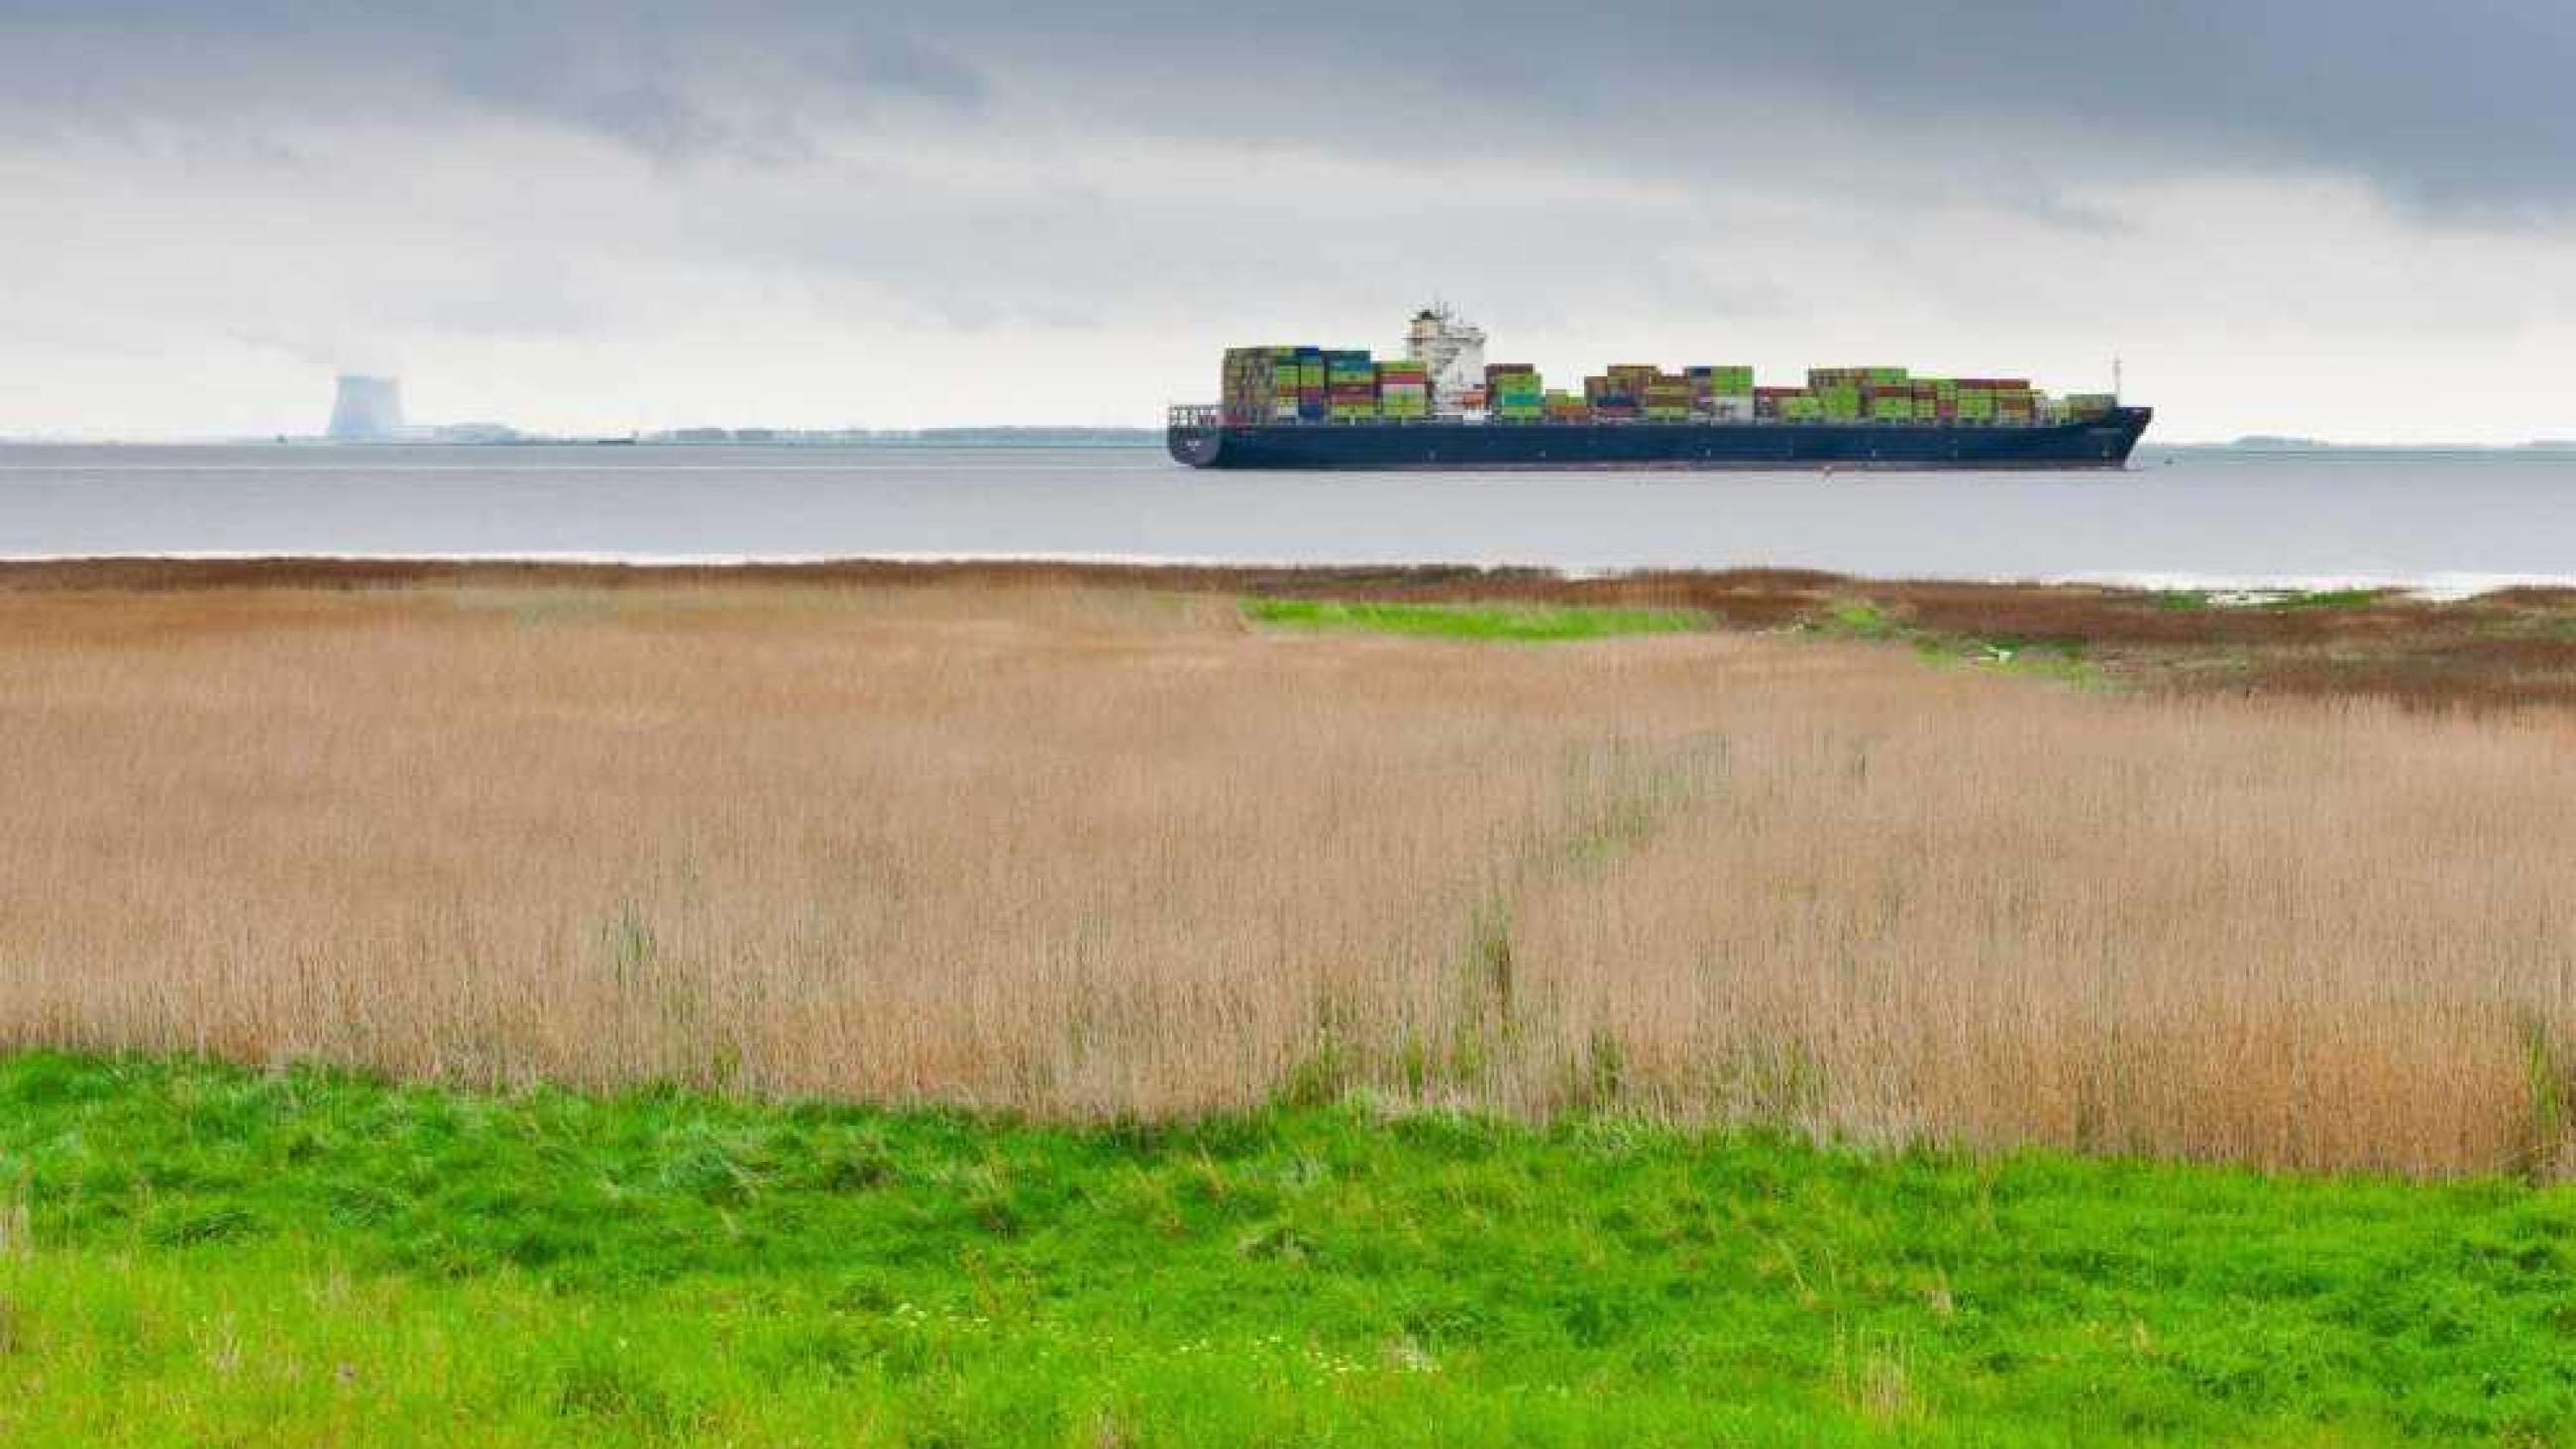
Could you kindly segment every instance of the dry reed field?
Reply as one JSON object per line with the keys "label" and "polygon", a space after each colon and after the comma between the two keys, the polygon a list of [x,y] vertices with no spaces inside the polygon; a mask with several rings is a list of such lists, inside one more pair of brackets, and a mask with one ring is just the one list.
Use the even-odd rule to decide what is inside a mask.
{"label": "dry reed field", "polygon": [[907,583],[689,580],[607,589],[552,575],[540,582],[419,579],[359,588],[0,589],[0,1044],[197,1050],[254,1063],[312,1058],[464,1083],[672,1079],[748,1092],[1153,1118],[1341,1089],[1538,1116],[1577,1107],[1772,1123],[1874,1142],[2040,1143],[2285,1166],[2562,1175],[2576,1167],[2576,718],[2543,710],[2464,718],[2359,700],[2116,697],[1922,663],[1903,649],[1717,631],[1535,647],[1251,629],[1228,598],[1040,578]]}

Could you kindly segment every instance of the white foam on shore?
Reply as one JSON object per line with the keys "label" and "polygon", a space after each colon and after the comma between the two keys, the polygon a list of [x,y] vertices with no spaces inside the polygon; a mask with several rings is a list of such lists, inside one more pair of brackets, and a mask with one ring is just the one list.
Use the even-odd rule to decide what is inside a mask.
{"label": "white foam on shore", "polygon": [[[1505,559],[1360,559],[1268,558],[1059,551],[893,551],[862,553],[657,553],[596,551],[399,552],[152,551],[124,553],[0,554],[0,564],[118,561],[514,564],[647,567],[809,566],[848,563],[940,564],[1025,563],[1141,568],[1342,569],[1462,568],[1543,571],[1578,580],[1638,572],[1733,571],[1747,568],[1792,569],[1806,566],[1789,563],[1687,565],[1583,566]],[[2223,574],[2108,570],[2021,575],[1889,574],[1883,578],[1949,579],[1990,584],[2074,585],[2263,596],[2364,589],[2397,592],[2432,601],[2455,601],[2511,587],[2576,588],[2576,574],[2532,574],[2449,571],[2418,575],[2363,573],[2320,575]]]}

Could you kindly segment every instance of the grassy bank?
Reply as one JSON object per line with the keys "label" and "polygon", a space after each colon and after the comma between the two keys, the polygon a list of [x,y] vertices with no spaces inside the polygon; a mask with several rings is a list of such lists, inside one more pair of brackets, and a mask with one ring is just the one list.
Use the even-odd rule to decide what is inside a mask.
{"label": "grassy bank", "polygon": [[1695,1136],[1615,1118],[1575,1118],[1543,1131],[1445,1115],[1383,1119],[1354,1107],[1267,1110],[1183,1127],[1051,1129],[949,1115],[730,1103],[691,1095],[464,1094],[336,1076],[36,1054],[1,1061],[0,1439],[13,1444],[592,1442],[1056,1445],[2552,1442],[2576,1428],[2576,1194],[2491,1182],[2432,1187],[2018,1155],[1980,1163],[1935,1154],[1873,1159],[1756,1136]]}

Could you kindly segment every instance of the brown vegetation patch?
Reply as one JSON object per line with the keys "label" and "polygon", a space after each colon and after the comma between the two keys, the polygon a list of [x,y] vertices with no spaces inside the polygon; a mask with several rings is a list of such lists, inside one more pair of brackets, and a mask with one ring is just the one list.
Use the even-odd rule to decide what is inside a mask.
{"label": "brown vegetation patch", "polygon": [[2326,652],[2285,655],[2264,661],[2258,687],[2265,693],[2314,697],[2375,696],[2417,708],[2481,711],[2576,707],[2576,646],[2565,640],[2527,637],[2466,637],[2431,645],[2413,643],[2397,649],[2361,654]]}
{"label": "brown vegetation patch", "polygon": [[[1034,568],[756,575],[362,566],[319,568],[288,589],[255,572],[145,573],[137,590],[9,572],[0,621],[0,1042],[209,1051],[256,1062],[313,1057],[450,1080],[618,1083],[663,1077],[760,1092],[989,1105],[1051,1114],[1190,1113],[1356,1084],[1402,1100],[1533,1114],[1604,1105],[1691,1119],[1757,1119],[1878,1141],[2034,1142],[2298,1166],[2542,1173],[2576,1158],[2563,1105],[2576,1079],[2576,715],[2455,718],[2348,701],[2135,698],[2046,688],[1872,648],[1727,631],[1536,648],[1245,630],[1224,592],[1067,586],[1099,574]],[[1693,576],[1506,587],[1842,595],[1839,580]],[[2557,656],[2520,635],[2496,640],[2492,667],[2532,675]],[[1330,585],[1495,594],[1490,577]]]}

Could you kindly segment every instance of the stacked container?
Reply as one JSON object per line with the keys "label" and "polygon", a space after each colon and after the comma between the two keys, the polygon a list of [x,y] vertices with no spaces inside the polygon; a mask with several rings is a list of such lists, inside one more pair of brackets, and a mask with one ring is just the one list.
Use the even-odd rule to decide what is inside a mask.
{"label": "stacked container", "polygon": [[1224,355],[1221,376],[1220,406],[1223,419],[1229,425],[1258,425],[1296,418],[1297,388],[1296,349],[1292,347],[1246,347],[1230,349]]}
{"label": "stacked container", "polygon": [[1337,422],[1372,421],[1379,415],[1375,366],[1368,351],[1328,351],[1323,354],[1327,418]]}
{"label": "stacked container", "polygon": [[1956,390],[1951,414],[1958,423],[1972,426],[2027,425],[2035,421],[2037,416],[2036,399],[2026,378],[1956,378],[1950,383]]}
{"label": "stacked container", "polygon": [[1660,374],[1660,368],[1647,364],[1616,364],[1606,369],[1607,391],[1595,406],[1604,416],[1625,419],[1638,419],[1646,416],[1647,393]]}
{"label": "stacked container", "polygon": [[1488,411],[1495,419],[1513,422],[1536,422],[1544,417],[1544,392],[1540,375],[1534,365],[1511,363],[1488,364],[1484,370]]}
{"label": "stacked container", "polygon": [[1225,355],[1220,396],[1224,420],[1233,426],[1320,420],[1326,416],[1326,387],[1322,349],[1306,346],[1270,346],[1229,349]]}
{"label": "stacked container", "polygon": [[[1502,362],[1484,367],[1483,386],[1463,390],[1463,406],[1505,423],[1628,421],[1941,423],[1968,426],[2027,426],[2097,419],[2117,409],[2115,396],[2087,393],[2054,400],[2023,378],[1940,378],[1912,376],[1906,368],[1881,366],[1810,369],[1807,388],[1757,386],[1753,367],[1737,365],[1695,365],[1673,374],[1648,364],[1619,364],[1585,380],[1581,394],[1547,391],[1535,366]],[[1223,358],[1220,411],[1227,425],[1252,426],[1299,422],[1428,421],[1433,413],[1434,391],[1426,362],[1375,362],[1366,350],[1329,350],[1301,344],[1229,348]]]}
{"label": "stacked container", "polygon": [[1755,396],[1755,369],[1748,365],[1719,365],[1710,369],[1711,389],[1710,415],[1716,420],[1733,422],[1752,421],[1757,415]]}
{"label": "stacked container", "polygon": [[1696,392],[1689,376],[1651,371],[1643,381],[1640,396],[1644,418],[1657,422],[1686,422],[1691,418]]}
{"label": "stacked container", "polygon": [[1605,375],[1588,377],[1585,382],[1586,399],[1595,418],[1602,420],[1631,420],[1640,416],[1643,379],[1652,377],[1654,368],[1620,365],[1608,369]]}
{"label": "stacked container", "polygon": [[1879,379],[1891,373],[1902,377],[1904,369],[1858,367],[1811,369],[1808,374],[1810,392],[1818,399],[1822,418],[1835,422],[1856,421],[1870,415],[1868,390],[1880,386]]}
{"label": "stacked container", "polygon": [[1901,367],[1870,366],[1866,367],[1820,368],[1810,369],[1808,376],[1811,390],[1820,390],[1828,386],[1873,387],[1889,388],[1908,385],[1911,381],[1908,369]]}
{"label": "stacked container", "polygon": [[1757,414],[1754,399],[1754,369],[1748,366],[1723,366],[1702,365],[1685,368],[1685,375],[1692,389],[1691,409],[1694,416],[1713,421],[1751,421]]}
{"label": "stacked container", "polygon": [[1412,421],[1427,419],[1430,415],[1431,391],[1429,371],[1426,364],[1415,362],[1383,362],[1375,366],[1379,415],[1389,420]]}

